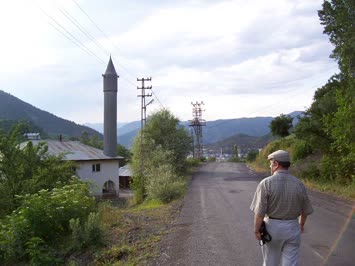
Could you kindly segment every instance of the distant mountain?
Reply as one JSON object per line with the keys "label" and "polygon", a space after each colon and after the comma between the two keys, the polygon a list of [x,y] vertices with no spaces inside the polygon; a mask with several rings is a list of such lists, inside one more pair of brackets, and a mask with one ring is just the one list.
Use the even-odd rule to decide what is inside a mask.
{"label": "distant mountain", "polygon": [[[103,123],[84,123],[84,126],[86,126],[91,128],[103,134]],[[117,129],[119,129],[125,125],[129,123],[126,122],[122,123],[118,122],[117,123]]]}
{"label": "distant mountain", "polygon": [[4,120],[27,121],[37,126],[50,136],[55,137],[61,134],[64,136],[75,137],[80,137],[85,130],[90,136],[97,134],[101,139],[103,135],[93,129],[86,126],[79,125],[71,121],[66,120],[56,116],[48,112],[39,109],[1,90],[0,91],[0,119]]}
{"label": "distant mountain", "polygon": [[[269,126],[274,117],[256,117],[252,118],[243,118],[208,121],[206,122],[206,126],[203,127],[203,143],[206,145],[214,143],[221,141],[238,134],[242,134],[247,135],[253,137],[261,137],[266,135],[270,133],[270,129]],[[118,131],[118,143],[124,146],[129,147],[131,146],[133,137],[135,136],[140,128],[140,121],[136,121],[128,124],[122,127]],[[298,122],[297,116],[301,116],[303,112],[299,111],[296,111],[289,114],[290,116],[294,118],[294,125]],[[188,121],[183,121],[179,124],[190,130]]]}
{"label": "distant mountain", "polygon": [[[102,134],[95,130],[87,126],[79,125],[71,121],[65,120],[50,113],[39,109],[5,92],[0,90],[0,125],[8,129],[16,121],[26,121],[33,125],[38,127],[50,136],[55,137],[61,134],[70,137],[80,137],[85,130],[91,136],[95,134],[99,136],[99,138],[103,138]],[[209,121],[206,122],[206,126],[203,127],[203,141],[204,145],[209,145],[214,143],[218,143],[223,146],[229,147],[236,144],[241,147],[240,140],[244,143],[257,144],[264,142],[259,138],[270,133],[269,124],[275,118],[271,117],[256,117],[254,118],[244,118]],[[118,143],[127,147],[132,146],[132,141],[140,128],[140,121],[136,121],[125,124],[118,123]],[[184,121],[179,124],[190,130],[189,121]],[[302,114],[302,112],[297,111],[289,114],[294,118]],[[99,130],[102,125],[98,124],[88,124]],[[297,118],[293,123],[297,123]]]}
{"label": "distant mountain", "polygon": [[122,136],[128,133],[131,133],[132,131],[137,133],[141,126],[141,122],[139,121],[136,121],[128,123],[127,124],[119,128],[118,133],[118,137]]}
{"label": "distant mountain", "polygon": [[225,139],[212,144],[205,145],[207,153],[214,154],[221,153],[221,152],[225,153],[234,154],[236,145],[238,148],[238,152],[246,153],[251,150],[257,150],[262,148],[268,144],[273,138],[271,133],[265,135],[260,137],[251,136],[244,134],[239,133]]}

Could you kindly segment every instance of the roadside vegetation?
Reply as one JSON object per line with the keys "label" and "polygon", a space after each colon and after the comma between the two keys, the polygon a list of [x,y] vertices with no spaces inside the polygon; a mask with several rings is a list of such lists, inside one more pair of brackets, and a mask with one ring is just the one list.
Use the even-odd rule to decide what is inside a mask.
{"label": "roadside vegetation", "polygon": [[311,105],[300,119],[296,127],[292,130],[289,117],[281,115],[270,124],[271,131],[280,138],[266,146],[256,158],[253,164],[258,170],[269,171],[266,165],[265,159],[269,153],[282,148],[292,153],[293,171],[304,180],[309,187],[328,192],[348,198],[355,199],[355,76],[355,33],[354,29],[355,13],[355,6],[354,1],[345,0],[339,1],[324,1],[322,8],[318,13],[321,23],[324,27],[324,33],[328,35],[331,43],[335,46],[330,56],[338,62],[340,73],[332,76],[327,83],[316,91]]}
{"label": "roadside vegetation", "polygon": [[187,173],[188,165],[186,158],[192,149],[192,139],[186,129],[179,125],[179,120],[169,111],[165,109],[161,109],[148,117],[147,122],[143,130],[139,132],[134,140],[132,150],[133,155],[130,165],[133,172],[133,186],[136,203],[141,203],[147,199],[157,199],[164,203],[168,203],[175,199],[179,198],[184,194],[187,180],[184,176]]}
{"label": "roadside vegetation", "polygon": [[[135,173],[134,181],[135,197],[130,200],[120,198],[112,201],[101,201],[93,197],[90,192],[90,184],[83,182],[74,176],[73,164],[59,157],[47,155],[47,147],[44,143],[34,146],[29,142],[25,145],[18,145],[24,141],[23,134],[29,130],[27,124],[18,124],[7,132],[0,132],[0,190],[2,197],[0,204],[0,265],[143,265],[159,254],[159,242],[162,236],[170,231],[173,223],[180,210],[190,171],[194,167],[198,166],[200,161],[186,158],[191,149],[191,139],[188,133],[178,125],[178,120],[168,111],[163,109],[149,117],[141,139],[141,131],[136,138],[131,164]],[[90,138],[84,134],[81,140],[89,145],[100,148],[102,143],[96,136]],[[129,151],[123,150],[130,157]],[[144,146],[139,143],[142,138]],[[142,172],[141,163],[144,167]]]}

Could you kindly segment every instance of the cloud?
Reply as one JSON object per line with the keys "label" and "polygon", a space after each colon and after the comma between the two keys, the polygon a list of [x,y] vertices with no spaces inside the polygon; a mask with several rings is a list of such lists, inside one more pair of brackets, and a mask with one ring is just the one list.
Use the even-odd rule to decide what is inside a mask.
{"label": "cloud", "polygon": [[[4,25],[11,24],[12,28],[1,27],[0,33],[4,41],[0,44],[1,70],[0,82],[2,89],[38,107],[78,123],[91,122],[102,122],[103,99],[101,74],[105,71],[110,53],[118,73],[118,119],[123,122],[141,119],[136,78],[152,76],[153,89],[162,104],[173,111],[180,119],[187,120],[192,117],[190,102],[203,100],[206,104],[206,118],[215,119],[287,113],[310,105],[315,88],[324,84],[337,69],[336,63],[329,58],[332,49],[317,16],[317,10],[321,8],[322,0],[272,0],[268,1],[252,0],[217,1],[196,0],[174,1],[120,1],[108,0],[103,4],[92,1],[79,1],[80,5],[90,16],[90,20],[72,1],[37,1],[38,5],[90,49],[89,54],[64,37],[47,22],[53,23],[32,1],[23,3],[12,2],[0,10],[0,23]],[[62,10],[72,15],[97,41],[90,40],[64,16]],[[148,108],[149,113],[162,107],[156,99]],[[105,35],[98,28],[98,24]]]}

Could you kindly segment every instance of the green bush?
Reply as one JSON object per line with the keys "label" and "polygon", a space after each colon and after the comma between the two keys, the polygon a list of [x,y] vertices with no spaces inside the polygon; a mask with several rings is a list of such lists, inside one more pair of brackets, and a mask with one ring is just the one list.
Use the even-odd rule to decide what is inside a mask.
{"label": "green bush", "polygon": [[90,213],[86,221],[82,224],[79,218],[75,219],[71,219],[69,222],[70,229],[72,233],[71,234],[71,244],[70,249],[75,251],[79,250],[84,247],[92,245],[98,245],[102,243],[102,238],[103,234],[102,229],[100,225],[99,213]]}
{"label": "green bush", "polygon": [[200,160],[195,158],[188,158],[187,161],[188,167],[195,167],[199,165],[200,164]]}
{"label": "green bush", "polygon": [[48,265],[62,265],[63,261],[55,257],[51,251],[51,250],[41,238],[37,237],[32,237],[26,244],[26,253],[28,256],[30,261],[30,265],[34,265],[38,266],[43,265],[43,266]]}
{"label": "green bush", "polygon": [[102,240],[103,233],[102,229],[100,225],[100,220],[99,213],[90,213],[87,220],[84,225],[84,231],[85,241],[87,245],[99,245],[101,244],[103,239]]}
{"label": "green bush", "polygon": [[216,157],[208,157],[207,161],[210,162],[216,162]]}
{"label": "green bush", "polygon": [[80,219],[76,218],[78,219],[71,219],[69,222],[69,226],[72,233],[71,234],[71,244],[70,249],[76,251],[76,250],[80,250],[83,246],[84,240],[84,236],[82,227],[80,223]]}
{"label": "green bush", "polygon": [[[7,264],[12,261],[23,260],[44,261],[51,258],[50,252],[50,248],[43,249],[44,246],[53,247],[57,245],[60,241],[70,234],[70,225],[69,221],[72,219],[78,219],[85,221],[89,215],[95,208],[95,199],[89,196],[89,192],[88,185],[74,178],[69,185],[58,187],[51,190],[42,190],[37,193],[30,195],[21,196],[22,205],[5,218],[0,221],[0,263]],[[48,253],[44,252],[48,249]]]}
{"label": "green bush", "polygon": [[279,150],[285,150],[289,152],[292,159],[292,153],[293,146],[295,142],[295,138],[294,135],[292,135],[287,137],[270,142],[265,148],[264,147],[256,157],[255,164],[260,170],[262,169],[265,171],[269,171],[269,164],[267,160],[267,156],[273,152]]}
{"label": "green bush", "polygon": [[162,165],[157,168],[153,169],[155,170],[149,177],[147,183],[147,193],[149,198],[153,199],[157,199],[163,202],[163,203],[167,203],[182,196],[185,190],[186,184],[185,182],[175,175],[173,170],[170,165]]}
{"label": "green bush", "polygon": [[259,153],[259,151],[257,150],[253,150],[249,152],[248,153],[246,157],[246,161],[248,162],[252,162],[256,160],[257,156]]}
{"label": "green bush", "polygon": [[308,142],[301,140],[296,140],[292,147],[292,157],[294,161],[296,161],[305,158],[313,152],[312,148],[308,143]]}

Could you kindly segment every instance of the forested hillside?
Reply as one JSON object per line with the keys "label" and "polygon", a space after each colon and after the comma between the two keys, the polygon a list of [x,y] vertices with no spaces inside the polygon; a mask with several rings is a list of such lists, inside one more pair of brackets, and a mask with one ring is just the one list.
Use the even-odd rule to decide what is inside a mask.
{"label": "forested hillside", "polygon": [[256,150],[261,149],[267,145],[273,138],[270,133],[261,137],[256,137],[243,134],[237,134],[218,142],[211,144],[206,145],[205,147],[209,153],[220,153],[222,148],[223,153],[235,154],[235,146],[239,147],[238,148],[238,152],[247,153],[252,150]]}
{"label": "forested hillside", "polygon": [[[269,123],[274,119],[272,117],[253,117],[249,118],[223,119],[212,121],[206,121],[206,126],[203,127],[203,143],[207,145],[213,144],[234,136],[238,134],[242,134],[247,135],[253,137],[261,137],[270,133]],[[132,141],[135,135],[137,134],[140,127],[140,121],[136,121],[127,124],[122,127],[118,130],[118,143],[126,147],[130,147],[132,145]],[[302,115],[302,112],[298,111],[295,111],[289,114],[293,119],[295,126],[298,122],[298,116]],[[189,130],[191,129],[189,126],[190,121],[182,121],[178,124],[184,127]]]}
{"label": "forested hillside", "polygon": [[[57,136],[60,134],[71,137],[80,137],[85,130],[89,135],[94,135],[96,134],[102,137],[100,133],[90,128],[85,126],[79,125],[71,121],[66,120],[56,116],[48,112],[39,109],[7,93],[1,90],[0,91],[0,119],[3,121],[7,120],[28,122],[40,128],[47,134],[51,136]],[[3,124],[5,126],[6,123],[4,121]]]}

